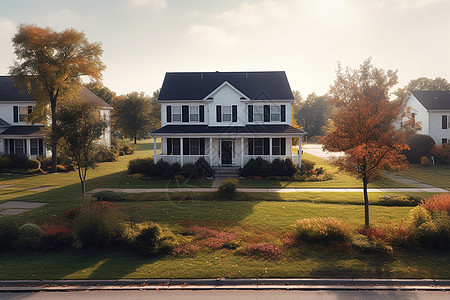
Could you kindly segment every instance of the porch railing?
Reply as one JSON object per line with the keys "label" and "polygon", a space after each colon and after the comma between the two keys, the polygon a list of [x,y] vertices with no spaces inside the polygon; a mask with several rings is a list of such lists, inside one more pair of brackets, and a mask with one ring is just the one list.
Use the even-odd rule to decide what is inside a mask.
{"label": "porch railing", "polygon": [[293,163],[297,165],[298,163],[298,155],[244,155],[244,165],[249,161],[252,159],[255,159],[259,157],[270,162],[276,159],[284,160],[285,159],[291,159]]}
{"label": "porch railing", "polygon": [[210,163],[210,156],[208,155],[164,155],[160,154],[158,155],[157,156],[157,161],[161,159],[166,162],[171,163],[169,164],[178,163],[183,164],[192,163],[192,164],[196,162],[200,157],[204,157],[207,162]]}

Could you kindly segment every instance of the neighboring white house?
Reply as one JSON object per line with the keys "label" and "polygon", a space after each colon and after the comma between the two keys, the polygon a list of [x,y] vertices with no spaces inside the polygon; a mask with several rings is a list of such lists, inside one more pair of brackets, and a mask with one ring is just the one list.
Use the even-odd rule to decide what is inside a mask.
{"label": "neighboring white house", "polygon": [[443,143],[447,143],[450,139],[450,91],[411,91],[408,96],[405,106],[405,109],[409,107],[411,108],[410,117],[417,122],[420,122],[421,129],[417,133],[431,136],[437,145],[441,145]]}
{"label": "neighboring white house", "polygon": [[[284,71],[275,72],[186,72],[166,73],[158,100],[161,104],[161,128],[151,133],[152,137],[161,141],[161,153],[156,156],[156,160],[161,159],[170,163],[178,162],[182,165],[196,162],[198,158],[203,157],[214,167],[242,167],[252,158],[261,157],[269,161],[278,158],[282,159],[289,158],[295,163],[301,163],[301,144],[298,155],[292,151],[292,138],[300,138],[307,133],[292,126],[291,106],[294,98]],[[154,148],[156,154],[156,142]]]}
{"label": "neighboring white house", "polygon": [[[36,101],[27,93],[20,93],[18,88],[14,86],[11,76],[0,76],[0,154],[24,154],[31,158],[35,158],[38,156],[48,156],[50,154],[43,141],[44,137],[44,133],[42,132],[43,124],[30,124],[25,121],[26,116],[33,111],[33,107],[36,105]],[[79,93],[81,98],[94,103],[98,106],[101,114],[109,123],[112,107],[98,97],[86,88],[84,86]],[[103,145],[111,147],[111,131],[109,125],[100,141]]]}

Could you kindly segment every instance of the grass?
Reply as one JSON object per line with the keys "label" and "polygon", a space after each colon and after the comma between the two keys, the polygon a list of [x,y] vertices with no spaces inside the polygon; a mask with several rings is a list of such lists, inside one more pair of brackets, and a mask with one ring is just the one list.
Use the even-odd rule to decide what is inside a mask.
{"label": "grass", "polygon": [[445,189],[450,190],[450,165],[440,165],[436,166],[424,167],[419,164],[413,164],[415,165],[410,165],[409,169],[399,172],[400,175],[417,180],[432,185]]}
{"label": "grass", "polygon": [[[9,251],[0,253],[0,279],[85,279],[142,278],[284,277],[419,278],[450,278],[449,262],[450,258],[448,251],[419,251],[412,250],[396,251],[391,255],[372,254],[326,248],[302,246],[298,249],[287,249],[281,259],[267,260],[239,256],[230,250],[201,251],[194,257],[150,257],[131,250],[121,249],[65,249],[57,251],[25,252]],[[133,201],[117,203],[117,208],[125,218],[137,221],[150,220],[164,224],[176,231],[193,224],[238,233],[247,241],[281,244],[282,239],[293,231],[293,225],[297,219],[313,217],[334,217],[354,229],[364,224],[364,210],[362,204],[362,193],[326,193],[239,193],[236,201],[217,201],[214,193],[152,193],[132,195]],[[22,223],[61,215],[65,210],[82,205],[81,189],[76,172],[71,173],[32,176],[0,175],[0,184],[12,184],[13,187],[0,190],[0,203],[9,200],[49,202],[46,206],[15,216]],[[150,181],[127,176],[126,170],[129,159],[152,156],[152,142],[143,141],[134,155],[121,157],[114,163],[101,163],[97,169],[88,172],[87,190],[101,187],[118,188],[145,188],[175,186],[168,181]],[[409,207],[386,207],[378,205],[378,199],[386,193],[370,193],[370,215],[372,224],[376,226],[390,226],[408,222]],[[360,187],[359,180],[338,172],[321,159],[316,159],[305,154],[305,158],[317,160],[317,167],[323,166],[337,174],[330,182],[305,183],[323,187]],[[211,181],[187,181],[185,185],[210,187]],[[40,192],[33,192],[28,189],[44,185],[53,185],[51,190]],[[394,181],[386,180],[375,184],[386,186],[401,186]],[[269,182],[259,181],[260,186],[268,187]]]}

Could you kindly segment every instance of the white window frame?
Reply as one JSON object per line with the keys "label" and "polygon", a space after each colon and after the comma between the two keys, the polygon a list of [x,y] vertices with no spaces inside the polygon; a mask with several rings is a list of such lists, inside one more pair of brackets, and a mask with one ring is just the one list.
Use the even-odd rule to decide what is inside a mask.
{"label": "white window frame", "polygon": [[[26,140],[22,139],[16,139],[12,140],[14,141],[14,154],[20,154],[25,155],[26,153]],[[18,142],[19,140],[22,144],[22,146],[21,147],[17,147]],[[17,149],[21,149],[21,153],[18,153]]]}
{"label": "white window frame", "polygon": [[[282,139],[280,138],[272,138],[272,154],[275,155],[283,155],[281,154],[282,152]],[[274,151],[275,149],[279,151]],[[275,144],[278,143],[278,145]]]}
{"label": "white window frame", "polygon": [[182,122],[182,106],[178,106],[172,106],[172,122]]}
{"label": "white window frame", "polygon": [[232,120],[232,106],[222,106],[222,122],[231,122]]}
{"label": "white window frame", "polygon": [[190,138],[189,141],[189,155],[200,155],[200,139],[198,138]]}
{"label": "white window frame", "polygon": [[[273,122],[280,122],[281,120],[281,106],[277,105],[271,105],[270,108],[270,121]],[[276,111],[277,110],[279,111]]]}
{"label": "white window frame", "polygon": [[194,106],[189,106],[189,121],[192,122],[199,122],[199,106],[197,105],[192,105]]}
{"label": "white window frame", "polygon": [[[39,139],[30,139],[30,155],[39,155]],[[32,144],[36,143],[35,144],[35,145]]]}
{"label": "white window frame", "polygon": [[[264,155],[264,139],[262,138],[254,138],[253,141],[253,155]],[[256,149],[260,149],[261,150],[260,153],[257,153]],[[258,142],[259,145],[257,145],[257,140]]]}
{"label": "white window frame", "polygon": [[26,122],[25,118],[28,116],[28,106],[19,106],[18,109],[18,121],[21,122]]}
{"label": "white window frame", "polygon": [[264,120],[264,109],[263,105],[254,105],[253,108],[253,122],[263,122]]}

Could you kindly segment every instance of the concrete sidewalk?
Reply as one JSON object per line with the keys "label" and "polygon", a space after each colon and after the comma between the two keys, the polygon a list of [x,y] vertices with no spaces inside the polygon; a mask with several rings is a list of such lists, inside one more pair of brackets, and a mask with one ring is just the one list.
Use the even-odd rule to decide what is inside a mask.
{"label": "concrete sidewalk", "polygon": [[[265,193],[270,192],[278,193],[307,192],[363,192],[363,188],[344,188],[340,189],[334,188],[325,188],[321,189],[317,188],[282,188],[278,189],[262,188],[238,188],[237,191],[244,192],[261,192]],[[128,193],[137,193],[168,192],[212,192],[217,191],[217,188],[194,188],[165,188],[143,189],[128,189],[106,188],[99,188],[89,191],[89,193],[95,193],[101,191],[110,191]],[[429,188],[369,188],[368,193],[383,192],[395,193],[404,192],[409,192],[413,193],[418,192],[444,193],[449,192],[444,189],[435,187]]]}
{"label": "concrete sidewalk", "polygon": [[283,290],[390,290],[415,290],[450,291],[450,280],[420,279],[316,279],[289,278],[287,279],[269,278],[232,279],[220,278],[217,279],[130,279],[108,280],[40,280],[0,281],[0,292],[26,292],[49,291],[70,291],[93,290]]}

